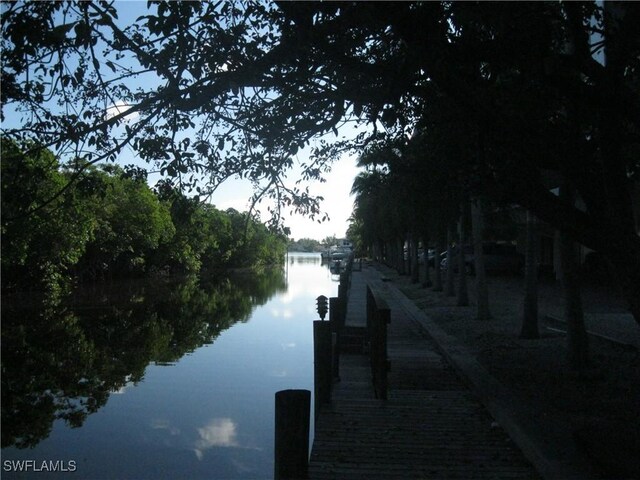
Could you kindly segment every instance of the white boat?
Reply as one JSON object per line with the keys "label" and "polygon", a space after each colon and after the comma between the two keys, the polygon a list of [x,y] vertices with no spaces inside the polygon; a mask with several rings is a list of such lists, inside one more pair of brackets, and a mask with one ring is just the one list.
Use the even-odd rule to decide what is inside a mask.
{"label": "white boat", "polygon": [[345,260],[350,258],[353,254],[353,247],[351,242],[347,240],[342,240],[336,245],[332,246],[326,251],[321,253],[322,260]]}
{"label": "white boat", "polygon": [[347,258],[351,254],[350,250],[340,249],[342,248],[335,248],[337,249],[331,251],[331,259],[334,260],[342,260]]}

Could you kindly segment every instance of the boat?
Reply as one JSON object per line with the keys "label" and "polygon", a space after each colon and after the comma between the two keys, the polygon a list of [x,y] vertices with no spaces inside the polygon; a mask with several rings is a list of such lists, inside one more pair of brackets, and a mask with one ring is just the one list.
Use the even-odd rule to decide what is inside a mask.
{"label": "boat", "polygon": [[353,246],[351,242],[347,240],[340,240],[336,245],[332,246],[323,252],[321,254],[322,261],[333,262],[338,261],[345,262],[353,256]]}

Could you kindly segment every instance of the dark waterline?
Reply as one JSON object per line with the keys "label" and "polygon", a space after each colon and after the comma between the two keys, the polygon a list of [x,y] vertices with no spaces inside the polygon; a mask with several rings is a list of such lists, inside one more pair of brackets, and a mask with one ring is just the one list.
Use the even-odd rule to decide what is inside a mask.
{"label": "dark waterline", "polygon": [[[317,254],[290,254],[286,268],[262,277],[243,277],[209,285],[127,286],[115,296],[109,291],[92,292],[94,303],[82,296],[71,306],[55,306],[30,316],[23,307],[16,319],[7,317],[16,311],[3,308],[3,444],[11,444],[2,450],[2,478],[121,478],[271,478],[273,473],[273,408],[275,391],[291,388],[313,389],[312,320],[316,319],[315,298],[320,295],[336,296],[337,284]],[[21,467],[31,470],[20,474],[10,470]],[[33,464],[15,463],[21,460],[34,460]],[[58,473],[46,473],[43,469],[59,469]],[[73,474],[59,470],[75,470]]]}

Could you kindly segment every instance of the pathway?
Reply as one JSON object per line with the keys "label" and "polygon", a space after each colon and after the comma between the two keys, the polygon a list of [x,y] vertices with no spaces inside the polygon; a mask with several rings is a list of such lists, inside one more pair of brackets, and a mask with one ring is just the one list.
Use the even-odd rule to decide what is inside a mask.
{"label": "pathway", "polygon": [[[371,385],[368,358],[361,354],[345,354],[340,357],[341,381],[335,385],[331,405],[323,408],[317,422],[309,469],[309,479],[341,479],[480,478],[539,478],[537,473],[499,425],[491,417],[475,395],[460,380],[453,369],[439,352],[437,345],[428,337],[402,306],[390,287],[381,282],[382,295],[387,301],[391,310],[391,322],[388,332],[388,351],[391,367],[389,378],[389,398],[385,401],[375,399]],[[349,296],[346,325],[352,327],[365,326],[365,286],[368,281],[380,280],[379,274],[372,268],[364,267],[362,272],[354,272]]]}

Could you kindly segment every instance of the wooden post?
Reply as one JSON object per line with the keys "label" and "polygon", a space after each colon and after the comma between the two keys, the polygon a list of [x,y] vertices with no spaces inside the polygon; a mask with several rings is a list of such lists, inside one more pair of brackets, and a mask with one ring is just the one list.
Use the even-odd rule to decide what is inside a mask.
{"label": "wooden post", "polygon": [[307,390],[284,390],[276,392],[275,397],[275,464],[274,479],[279,480],[307,478],[308,470],[310,415],[310,398],[311,392]]}
{"label": "wooden post", "polygon": [[339,320],[339,297],[329,297],[329,319],[330,323],[334,324],[338,324]]}
{"label": "wooden post", "polygon": [[330,302],[330,321],[335,321],[337,326],[338,331],[342,331],[344,327],[345,321],[344,305],[340,298],[341,297],[331,297]]}
{"label": "wooden post", "polygon": [[340,315],[339,320],[341,325],[345,324],[346,317],[347,303],[347,285],[342,283],[338,287],[338,296],[340,304],[340,309],[339,307]]}
{"label": "wooden post", "polygon": [[374,362],[375,376],[375,380],[374,389],[376,393],[376,397],[385,400],[387,399],[389,363],[387,353],[387,324],[390,323],[390,309],[384,305],[377,308],[375,316],[374,328],[375,334],[375,345],[372,345],[372,353],[375,352]]}
{"label": "wooden post", "polygon": [[370,350],[370,361],[374,390],[376,397],[385,400],[387,399],[389,363],[387,353],[387,324],[390,323],[390,311],[385,301],[379,297],[369,285],[367,285],[367,300],[366,304],[367,320],[367,330],[369,338]]}
{"label": "wooden post", "polygon": [[370,343],[372,333],[373,311],[375,306],[373,296],[371,289],[368,284],[366,287],[366,326],[367,338]]}
{"label": "wooden post", "polygon": [[313,322],[314,340],[314,371],[315,393],[315,418],[317,419],[320,405],[329,403],[331,399],[332,367],[331,332],[331,327],[329,322],[317,320]]}
{"label": "wooden post", "polygon": [[336,381],[340,381],[339,372],[339,336],[337,332],[331,332],[331,369],[332,379]]}
{"label": "wooden post", "polygon": [[341,282],[338,286],[338,297],[341,302],[346,301],[347,293],[347,289],[346,285]]}
{"label": "wooden post", "polygon": [[343,325],[340,318],[340,303],[338,297],[331,297],[329,300],[329,320],[331,327],[332,335],[335,335],[335,340],[332,338],[333,349],[332,354],[333,359],[332,362],[333,367],[332,372],[334,379],[339,380],[340,341],[341,332]]}

